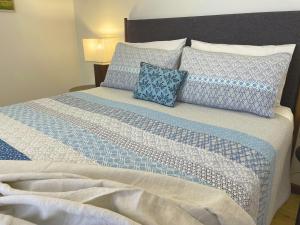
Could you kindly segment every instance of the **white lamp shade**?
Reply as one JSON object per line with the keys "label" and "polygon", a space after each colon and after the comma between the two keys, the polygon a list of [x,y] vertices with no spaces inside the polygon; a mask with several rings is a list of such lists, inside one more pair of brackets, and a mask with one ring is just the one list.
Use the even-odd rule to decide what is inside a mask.
{"label": "white lamp shade", "polygon": [[83,39],[84,56],[86,61],[97,62],[103,64],[108,64],[111,62],[117,43],[121,41],[121,37],[107,37],[109,38],[93,39]]}

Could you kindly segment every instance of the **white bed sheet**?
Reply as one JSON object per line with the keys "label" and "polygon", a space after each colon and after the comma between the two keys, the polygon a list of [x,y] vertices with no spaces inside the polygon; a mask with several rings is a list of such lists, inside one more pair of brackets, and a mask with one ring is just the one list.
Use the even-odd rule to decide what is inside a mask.
{"label": "white bed sheet", "polygon": [[231,111],[211,108],[178,102],[174,108],[166,107],[150,102],[134,99],[131,91],[127,91],[116,89],[101,87],[99,88],[91,89],[84,92],[100,97],[111,100],[140,106],[197,122],[213,125],[220,127],[227,128],[242,132],[266,141],[272,145],[276,151],[277,155],[273,180],[271,200],[269,205],[268,218],[267,224],[270,224],[273,217],[278,208],[286,201],[290,194],[290,180],[289,176],[290,164],[290,153],[292,141],[293,125],[293,115],[290,109],[286,107],[280,106],[275,109],[276,114],[274,118],[263,118],[251,114]]}

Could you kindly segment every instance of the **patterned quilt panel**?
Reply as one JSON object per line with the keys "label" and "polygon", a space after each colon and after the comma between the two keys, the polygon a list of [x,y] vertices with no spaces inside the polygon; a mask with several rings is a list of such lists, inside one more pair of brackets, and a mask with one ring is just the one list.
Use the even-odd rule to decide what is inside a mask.
{"label": "patterned quilt panel", "polygon": [[257,138],[236,131],[194,122],[137,106],[111,101],[81,92],[63,95],[0,108],[0,160],[35,160],[60,161],[76,163],[95,164],[112,167],[140,170],[172,176],[211,186],[225,191],[261,225],[265,225],[271,187],[275,152],[271,145]]}

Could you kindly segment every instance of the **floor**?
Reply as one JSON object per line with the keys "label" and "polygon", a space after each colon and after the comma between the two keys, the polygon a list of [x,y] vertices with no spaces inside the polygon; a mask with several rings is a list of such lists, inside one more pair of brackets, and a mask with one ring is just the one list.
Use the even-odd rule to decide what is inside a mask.
{"label": "floor", "polygon": [[300,195],[291,195],[289,199],[279,210],[276,214],[273,220],[271,225],[295,225],[296,218],[299,205],[300,201]]}

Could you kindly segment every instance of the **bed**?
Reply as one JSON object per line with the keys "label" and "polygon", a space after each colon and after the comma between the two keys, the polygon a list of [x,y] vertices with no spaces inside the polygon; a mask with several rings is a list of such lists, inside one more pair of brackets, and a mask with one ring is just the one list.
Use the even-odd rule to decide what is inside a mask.
{"label": "bed", "polygon": [[[138,180],[128,177],[127,181],[118,176],[118,181],[131,185],[136,184],[152,174],[166,175],[221,190],[234,201],[222,206],[237,210],[221,214],[219,218],[223,218],[223,224],[236,213],[246,221],[254,221],[260,225],[270,224],[275,211],[286,201],[290,193],[289,172],[293,134],[293,127],[299,125],[299,117],[297,100],[300,77],[300,51],[297,45],[288,74],[281,105],[276,108],[276,116],[270,120],[250,114],[198,106],[177,101],[175,109],[131,98],[132,92],[110,88],[102,87],[82,92],[71,93],[0,108],[0,159],[5,161],[0,162],[1,182],[13,180],[4,174],[11,173],[46,171],[61,173],[65,171],[82,175],[88,174],[79,169],[83,165],[98,165],[123,169]],[[125,20],[125,30],[126,42],[141,42],[159,40],[166,40],[186,37],[210,42],[260,45],[293,43],[300,44],[300,12],[267,13],[146,20]],[[15,176],[15,187],[23,186],[17,182],[26,178],[24,174]],[[98,172],[103,179],[108,179],[109,169]],[[226,224],[243,224],[237,219]],[[207,190],[207,195],[212,196],[219,194]],[[65,167],[57,162],[73,163]],[[56,179],[70,178],[56,174]],[[131,170],[145,172],[150,174],[135,173]],[[35,185],[28,183],[27,188]],[[24,162],[32,160],[31,164]],[[35,165],[35,160],[41,164]],[[50,161],[54,164],[44,163]]]}

